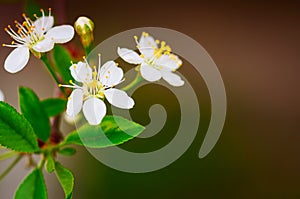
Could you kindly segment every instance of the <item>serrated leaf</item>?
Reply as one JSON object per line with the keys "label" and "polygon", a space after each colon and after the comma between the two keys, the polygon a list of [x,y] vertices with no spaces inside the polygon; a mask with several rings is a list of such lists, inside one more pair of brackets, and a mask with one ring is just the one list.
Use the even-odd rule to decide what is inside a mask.
{"label": "serrated leaf", "polygon": [[74,81],[74,80],[70,72],[69,68],[71,65],[72,58],[68,51],[63,47],[59,45],[55,45],[55,46],[53,49],[53,59],[54,59],[57,66],[57,69],[59,74],[64,81],[66,83],[70,81],[70,80]]}
{"label": "serrated leaf", "polygon": [[74,185],[74,178],[72,172],[67,169],[60,164],[61,163],[56,162],[55,165],[55,172],[60,183],[65,193],[65,198],[68,199],[72,198],[73,189]]}
{"label": "serrated leaf", "polygon": [[76,149],[75,148],[67,147],[65,148],[64,148],[58,151],[59,154],[67,156],[71,156],[75,154],[76,153]]}
{"label": "serrated leaf", "polygon": [[30,153],[35,152],[39,150],[37,139],[31,126],[24,116],[20,115],[13,107],[8,104],[4,102],[0,102],[0,145],[6,147],[15,151]]}
{"label": "serrated leaf", "polygon": [[15,194],[15,199],[25,199],[23,198],[30,199],[46,199],[48,198],[47,193],[47,191],[43,175],[40,169],[35,169],[27,176],[19,186]]}
{"label": "serrated leaf", "polygon": [[35,133],[39,139],[43,141],[47,141],[50,135],[50,122],[48,117],[38,97],[37,96],[31,89],[23,87],[19,87],[19,95],[20,105],[21,111],[30,123],[33,128]]}
{"label": "serrated leaf", "polygon": [[58,115],[64,111],[66,107],[67,101],[63,99],[57,98],[47,98],[49,99],[42,100],[41,103],[45,111],[49,118],[50,117],[56,116]]}
{"label": "serrated leaf", "polygon": [[55,162],[52,156],[50,154],[47,158],[45,166],[46,171],[49,173],[53,172],[55,169]]}
{"label": "serrated leaf", "polygon": [[139,124],[118,116],[105,116],[100,125],[94,126],[86,124],[81,127],[76,131],[68,135],[65,140],[65,144],[72,144],[83,145],[87,147],[94,148],[102,148],[121,144],[135,137],[141,133],[145,128]]}

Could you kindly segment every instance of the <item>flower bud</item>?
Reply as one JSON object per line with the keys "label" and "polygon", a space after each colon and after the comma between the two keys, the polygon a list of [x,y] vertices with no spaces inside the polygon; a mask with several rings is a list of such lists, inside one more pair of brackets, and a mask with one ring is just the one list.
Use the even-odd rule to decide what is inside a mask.
{"label": "flower bud", "polygon": [[79,17],[76,21],[74,25],[75,30],[80,37],[80,38],[82,44],[85,49],[90,48],[94,40],[93,32],[94,28],[94,24],[92,20],[86,17]]}

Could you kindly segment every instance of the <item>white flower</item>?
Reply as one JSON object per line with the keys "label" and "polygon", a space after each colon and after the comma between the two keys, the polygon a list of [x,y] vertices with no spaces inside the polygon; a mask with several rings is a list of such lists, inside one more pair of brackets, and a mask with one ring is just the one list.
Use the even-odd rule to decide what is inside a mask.
{"label": "white flower", "polygon": [[72,64],[70,68],[71,74],[75,80],[82,85],[77,85],[71,81],[71,85],[58,85],[60,86],[74,88],[68,100],[66,113],[71,117],[75,116],[82,110],[85,117],[88,122],[92,125],[96,125],[100,123],[106,114],[106,106],[103,101],[105,97],[109,103],[119,108],[125,109],[129,109],[134,106],[134,102],[132,98],[128,96],[126,92],[115,88],[112,88],[123,81],[123,70],[117,66],[117,64],[113,61],[108,61],[102,67],[100,61],[100,54],[99,57],[99,65],[97,70],[95,66],[93,70],[89,65],[86,60],[83,62],[79,62],[76,64]]}
{"label": "white flower", "polygon": [[30,55],[29,50],[35,54],[43,53],[49,51],[53,48],[55,43],[65,43],[69,41],[73,38],[74,34],[74,30],[72,26],[68,25],[63,25],[52,27],[54,23],[54,19],[51,15],[51,9],[49,9],[49,16],[45,16],[43,10],[41,10],[43,16],[39,18],[35,15],[36,19],[34,22],[24,14],[22,15],[25,20],[22,24],[16,21],[15,22],[17,28],[17,32],[13,30],[10,25],[4,29],[10,36],[14,41],[11,42],[11,44],[3,44],[3,46],[12,47],[16,48],[9,54],[4,63],[4,67],[7,71],[11,73],[15,73],[23,69],[27,63]]}
{"label": "white flower", "polygon": [[[141,55],[137,54],[135,51],[125,48],[118,48],[118,53],[121,58],[127,62],[131,64],[140,64],[140,71],[143,78],[148,81],[153,82],[158,80],[162,78],[170,84],[174,86],[181,86],[185,83],[177,74],[173,73],[182,65],[182,61],[175,55],[171,53],[171,48],[163,41],[154,40],[154,38],[147,33],[143,32],[139,42],[137,36],[134,37],[137,44],[137,47]],[[160,47],[157,45],[160,44]]]}

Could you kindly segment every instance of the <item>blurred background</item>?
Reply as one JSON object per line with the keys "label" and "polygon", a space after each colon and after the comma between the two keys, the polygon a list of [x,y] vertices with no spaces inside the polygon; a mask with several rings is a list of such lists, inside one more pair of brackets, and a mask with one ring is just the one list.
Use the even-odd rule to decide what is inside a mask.
{"label": "blurred background", "polygon": [[[109,37],[122,31],[134,28],[150,26],[162,27],[176,30],[190,36],[203,46],[215,62],[222,76],[227,91],[228,108],[225,126],[221,137],[212,152],[203,159],[198,159],[198,153],[209,123],[210,113],[210,100],[206,86],[201,77],[196,75],[188,64],[179,70],[190,81],[197,94],[201,110],[201,118],[199,131],[192,145],[184,155],[171,165],[159,171],[141,174],[133,174],[116,171],[100,163],[83,148],[78,148],[77,154],[73,157],[60,159],[75,175],[74,199],[91,198],[241,198],[300,198],[300,139],[299,130],[300,108],[299,78],[300,70],[300,14],[298,1],[225,1],[185,1],[179,2],[169,1],[128,1],[124,2],[108,1],[55,0],[51,1],[38,1],[39,5],[46,9],[51,6],[57,24],[72,24],[82,15],[90,17],[95,22],[95,45]],[[134,119],[145,126],[149,121],[147,106],[157,103],[166,104],[170,122],[156,136],[146,139],[135,139],[121,146],[132,151],[151,151],[162,147],[172,139],[177,117],[176,99],[162,87],[146,86],[135,93],[136,101],[142,101],[146,104],[132,111]],[[32,56],[26,68],[17,74],[9,74],[0,66],[0,86],[6,97],[7,102],[18,108],[18,86],[22,85],[30,87],[37,92],[40,98],[52,97],[55,85],[41,61]],[[18,1],[0,0],[1,30],[9,24],[13,24],[14,19],[20,20],[26,1]],[[4,179],[0,182],[0,199],[13,198],[14,191],[27,172],[22,162]],[[64,197],[63,192],[54,175],[45,174],[50,199]],[[2,64],[12,49],[1,47],[0,60]],[[0,31],[1,43],[9,43],[11,38],[4,32]],[[75,38],[68,49],[80,47],[79,39]],[[0,169],[4,169],[9,161],[0,162]],[[144,92],[148,92],[150,97],[145,98]],[[158,94],[164,96],[159,100]]]}

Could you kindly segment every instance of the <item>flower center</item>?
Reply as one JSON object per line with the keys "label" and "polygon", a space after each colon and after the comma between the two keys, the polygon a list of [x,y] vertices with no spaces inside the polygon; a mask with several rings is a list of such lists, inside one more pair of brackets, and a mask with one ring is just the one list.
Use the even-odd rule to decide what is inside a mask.
{"label": "flower center", "polygon": [[92,73],[92,80],[88,82],[85,82],[84,84],[87,89],[88,94],[88,98],[90,96],[94,96],[100,98],[104,98],[104,91],[105,89],[102,83],[97,79],[98,74],[96,70],[96,68],[94,68],[94,71]]}

